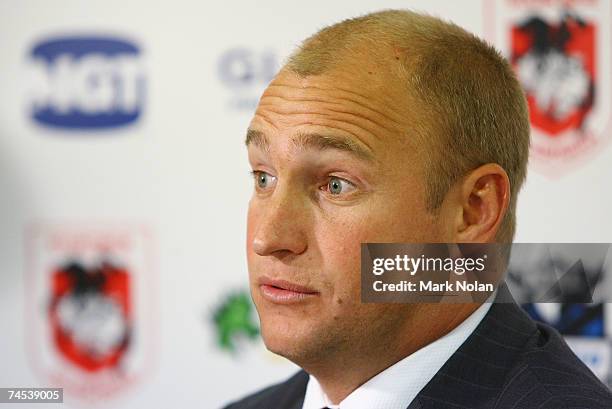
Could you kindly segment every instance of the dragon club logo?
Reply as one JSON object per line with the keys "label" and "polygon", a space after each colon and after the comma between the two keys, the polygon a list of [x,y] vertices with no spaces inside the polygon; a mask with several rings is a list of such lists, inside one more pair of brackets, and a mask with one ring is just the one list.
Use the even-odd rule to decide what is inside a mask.
{"label": "dragon club logo", "polygon": [[65,264],[60,266],[51,275],[51,296],[48,313],[49,324],[56,348],[69,362],[85,371],[92,372],[118,367],[129,351],[132,325],[131,309],[130,272],[108,260],[104,260],[89,268],[75,260],[70,260]]}
{"label": "dragon club logo", "polygon": [[610,2],[601,0],[504,0],[497,2],[485,2],[485,18],[488,36],[510,61],[524,90],[528,103],[532,128],[531,139],[531,163],[537,170],[550,175],[559,175],[601,150],[610,139],[611,115],[612,66],[609,45],[612,40]]}
{"label": "dragon club logo", "polygon": [[142,227],[111,227],[107,225],[37,225],[30,226],[26,235],[26,255],[27,347],[33,368],[45,382],[65,388],[65,393],[81,400],[108,398],[116,395],[141,378],[152,364],[154,320],[154,269],[151,263],[151,239],[149,231]]}

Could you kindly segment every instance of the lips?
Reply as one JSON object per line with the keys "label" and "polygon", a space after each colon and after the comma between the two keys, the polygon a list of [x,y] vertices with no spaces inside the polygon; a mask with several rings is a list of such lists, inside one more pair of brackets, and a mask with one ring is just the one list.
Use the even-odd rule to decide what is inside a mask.
{"label": "lips", "polygon": [[300,285],[292,282],[280,279],[273,279],[266,277],[261,277],[258,282],[261,293],[265,299],[274,303],[283,304],[302,302],[318,295],[317,291],[309,287]]}

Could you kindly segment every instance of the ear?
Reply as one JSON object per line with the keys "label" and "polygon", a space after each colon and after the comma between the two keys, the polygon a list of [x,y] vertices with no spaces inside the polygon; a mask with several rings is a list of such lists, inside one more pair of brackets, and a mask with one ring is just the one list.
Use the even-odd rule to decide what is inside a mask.
{"label": "ear", "polygon": [[497,164],[490,163],[481,166],[469,173],[460,183],[457,199],[456,226],[455,232],[456,242],[474,242],[485,243],[494,242],[496,234],[507,211],[510,199],[510,184],[508,176],[504,169]]}

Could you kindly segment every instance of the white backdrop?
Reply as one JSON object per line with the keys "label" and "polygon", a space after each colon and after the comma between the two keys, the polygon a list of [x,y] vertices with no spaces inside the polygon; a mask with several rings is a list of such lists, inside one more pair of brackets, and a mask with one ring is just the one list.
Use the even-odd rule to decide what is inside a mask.
{"label": "white backdrop", "polygon": [[[452,1],[428,0],[333,2],[326,1],[294,2],[264,0],[256,2],[139,1],[1,1],[0,6],[0,305],[0,387],[51,386],[64,381],[66,407],[150,408],[187,407],[217,408],[231,400],[291,374],[296,366],[267,352],[258,338],[235,338],[232,351],[220,345],[214,312],[248,287],[244,247],[246,209],[252,186],[243,140],[255,104],[275,68],[299,41],[328,23],[382,8],[411,8],[437,14],[495,42],[497,26],[504,18],[490,14],[528,2],[500,0],[492,12],[489,0]],[[107,371],[87,371],[61,353],[50,331],[49,303],[52,292],[51,269],[72,258],[86,263],[107,252],[129,269],[132,337],[116,383]],[[610,128],[597,129],[596,144],[589,155],[558,159],[552,170],[532,169],[519,200],[517,242],[612,242],[612,210]],[[52,86],[79,87],[64,96],[83,108],[93,100],[92,117],[96,117],[95,100],[102,101],[108,96],[89,94],[74,65],[63,78],[36,59],[35,48],[54,39],[94,37],[115,38],[136,46],[137,52],[123,53],[136,67],[122,78],[127,83],[129,75],[140,76],[145,91],[130,109],[140,115],[128,125],[93,129],[86,124],[84,128],[52,127],[37,120],[32,112],[38,106],[51,106],[59,91]],[[582,347],[598,366],[607,368],[608,340],[599,338]],[[610,27],[610,14],[596,13],[599,25],[597,50],[611,49],[610,38],[600,34]],[[610,83],[609,54],[598,50],[599,83]],[[610,11],[607,0],[574,2]],[[610,90],[599,87],[598,102],[610,97]],[[113,56],[101,54],[100,65],[109,60],[113,71]]]}

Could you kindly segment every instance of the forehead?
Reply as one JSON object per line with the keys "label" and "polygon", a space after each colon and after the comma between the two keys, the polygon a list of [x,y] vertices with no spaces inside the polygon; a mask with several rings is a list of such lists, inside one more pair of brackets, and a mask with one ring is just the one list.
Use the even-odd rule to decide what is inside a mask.
{"label": "forehead", "polygon": [[341,69],[335,69],[320,75],[303,77],[287,70],[282,70],[267,88],[262,96],[251,124],[250,129],[266,134],[272,143],[297,137],[305,134],[336,135],[363,145],[379,156],[388,151],[410,143],[409,128],[406,115],[407,99],[401,93],[396,80],[372,65],[358,67],[348,65]]}

